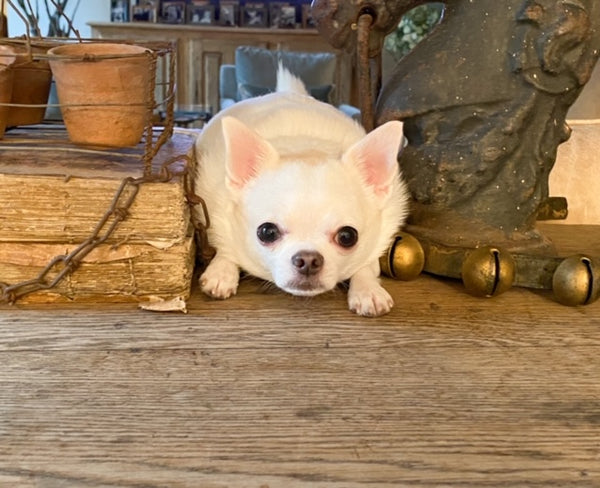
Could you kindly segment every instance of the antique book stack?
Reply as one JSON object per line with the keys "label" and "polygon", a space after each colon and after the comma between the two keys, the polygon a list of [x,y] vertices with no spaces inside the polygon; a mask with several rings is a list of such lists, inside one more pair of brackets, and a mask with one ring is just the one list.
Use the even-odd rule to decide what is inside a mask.
{"label": "antique book stack", "polygon": [[[99,151],[52,143],[58,129],[43,129],[33,134],[29,128],[25,138],[19,131],[9,131],[0,143],[0,282],[10,285],[33,279],[58,255],[67,255],[92,236],[111,206],[117,191],[126,177],[141,178],[144,170],[139,148]],[[187,197],[188,179],[177,172],[193,163],[193,146],[196,134],[178,130],[152,160],[153,173],[177,156],[186,154],[191,160],[179,160],[169,165],[170,172],[178,174],[167,182],[142,182],[125,217],[115,228],[111,235],[84,257],[79,265],[53,288],[25,295],[18,302],[85,301],[138,301],[184,299],[189,296],[195,259],[194,234]]]}

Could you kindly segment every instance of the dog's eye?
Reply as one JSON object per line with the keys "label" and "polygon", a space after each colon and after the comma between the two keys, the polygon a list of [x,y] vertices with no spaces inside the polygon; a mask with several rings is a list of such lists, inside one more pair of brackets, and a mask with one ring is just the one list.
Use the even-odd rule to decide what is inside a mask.
{"label": "dog's eye", "polygon": [[338,230],[336,235],[335,240],[337,244],[344,248],[350,248],[357,244],[358,238],[358,231],[352,227],[348,226],[344,226]]}
{"label": "dog's eye", "polygon": [[277,226],[278,225],[268,222],[259,226],[257,230],[257,237],[261,242],[266,244],[270,244],[278,240],[281,236],[281,232]]}

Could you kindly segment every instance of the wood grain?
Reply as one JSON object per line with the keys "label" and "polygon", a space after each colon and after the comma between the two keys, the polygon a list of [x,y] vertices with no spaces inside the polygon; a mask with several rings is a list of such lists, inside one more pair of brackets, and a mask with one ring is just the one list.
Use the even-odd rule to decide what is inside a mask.
{"label": "wood grain", "polygon": [[[556,304],[550,293],[514,289],[492,300],[470,297],[457,282],[422,276],[411,283],[384,281],[397,303],[391,314],[377,319],[360,318],[347,311],[343,289],[310,300],[291,297],[250,279],[244,280],[238,295],[227,301],[212,301],[194,292],[186,314],[141,312],[130,305],[50,307],[21,305],[0,308],[0,487],[251,487],[255,488],[362,487],[600,487],[600,303],[574,309]],[[600,250],[600,227],[567,231],[560,249]]]}

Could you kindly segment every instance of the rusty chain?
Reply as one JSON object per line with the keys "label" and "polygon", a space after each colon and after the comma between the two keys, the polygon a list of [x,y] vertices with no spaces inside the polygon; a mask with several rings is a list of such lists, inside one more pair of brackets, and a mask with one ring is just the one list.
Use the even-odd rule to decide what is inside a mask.
{"label": "rusty chain", "polygon": [[[10,285],[6,283],[0,282],[0,303],[14,304],[20,297],[37,291],[50,289],[58,285],[62,280],[79,267],[86,256],[96,248],[108,240],[122,221],[128,217],[130,209],[138,193],[140,186],[147,183],[166,183],[179,176],[185,178],[184,185],[187,193],[186,197],[190,207],[200,203],[204,216],[204,224],[192,218],[192,223],[195,229],[201,256],[205,259],[209,259],[213,253],[207,241],[206,230],[210,224],[206,206],[202,198],[194,194],[187,180],[191,164],[191,158],[186,155],[180,155],[166,161],[157,172],[139,177],[128,177],[123,179],[115,194],[107,211],[99,220],[90,236],[68,254],[55,256],[41,271],[35,278]],[[172,167],[175,163],[184,160],[183,169],[174,171]]]}

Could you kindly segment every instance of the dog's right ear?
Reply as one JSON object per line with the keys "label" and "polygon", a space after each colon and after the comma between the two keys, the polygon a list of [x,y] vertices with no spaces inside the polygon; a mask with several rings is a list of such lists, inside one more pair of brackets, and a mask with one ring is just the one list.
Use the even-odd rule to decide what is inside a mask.
{"label": "dog's right ear", "polygon": [[275,163],[278,159],[278,153],[269,142],[236,118],[226,115],[221,121],[225,144],[227,184],[230,189],[241,189],[256,176],[261,168]]}
{"label": "dog's right ear", "polygon": [[397,158],[400,149],[403,136],[403,125],[400,121],[394,120],[386,123],[376,128],[348,149],[343,156],[343,161],[358,168],[366,184],[371,187],[379,198],[385,200],[391,193],[393,180],[398,178],[399,168]]}

